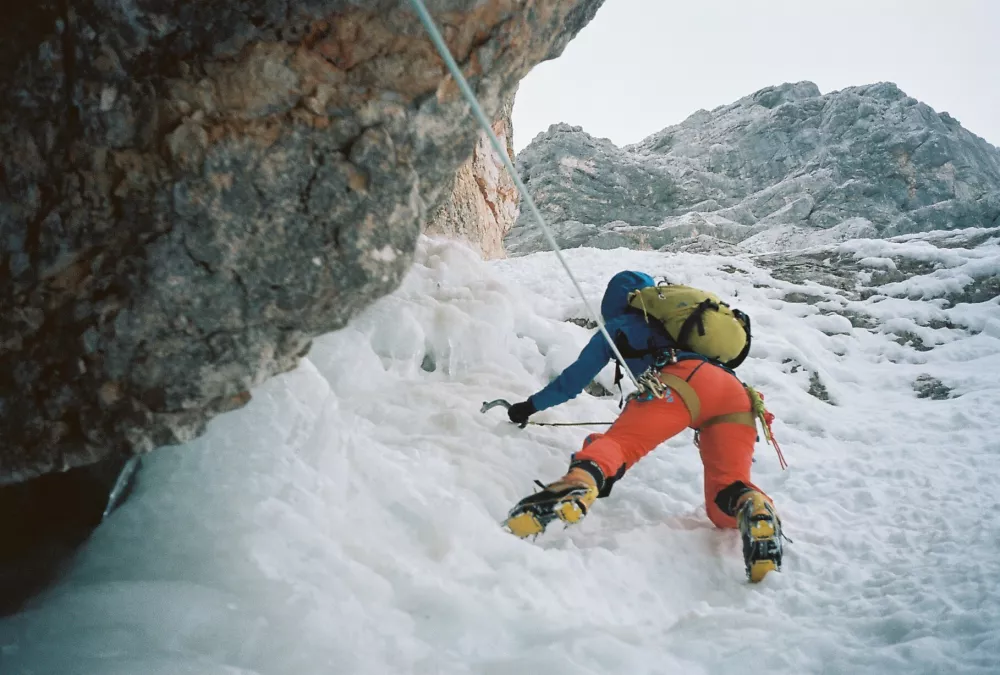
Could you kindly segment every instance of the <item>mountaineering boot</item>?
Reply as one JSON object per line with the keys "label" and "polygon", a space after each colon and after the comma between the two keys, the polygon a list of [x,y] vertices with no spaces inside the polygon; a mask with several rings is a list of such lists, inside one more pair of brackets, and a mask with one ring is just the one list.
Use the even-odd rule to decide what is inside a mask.
{"label": "mountaineering boot", "polygon": [[744,559],[748,578],[753,584],[761,581],[767,573],[773,570],[780,571],[782,557],[781,524],[772,504],[763,494],[755,490],[748,490],[741,495],[736,503],[736,517],[742,540]]}
{"label": "mountaineering boot", "polygon": [[521,538],[541,534],[550,523],[557,518],[568,524],[578,523],[584,518],[590,507],[597,498],[603,485],[604,479],[600,469],[591,462],[587,462],[573,465],[564,477],[544,487],[541,491],[524,498],[510,511],[504,525],[513,534]]}

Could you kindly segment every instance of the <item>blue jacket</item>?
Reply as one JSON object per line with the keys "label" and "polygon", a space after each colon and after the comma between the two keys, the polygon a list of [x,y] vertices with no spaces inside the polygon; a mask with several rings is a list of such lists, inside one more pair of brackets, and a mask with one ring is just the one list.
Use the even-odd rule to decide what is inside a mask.
{"label": "blue jacket", "polygon": [[[656,284],[647,274],[631,271],[624,271],[615,275],[609,283],[601,305],[601,312],[608,332],[625,355],[626,350],[621,348],[624,340],[630,348],[638,350],[664,350],[675,345],[660,323],[654,320],[647,323],[643,315],[627,307],[628,292]],[[614,354],[599,330],[580,353],[579,357],[545,388],[530,397],[532,404],[539,411],[553,407],[576,397],[608,363],[614,360]],[[636,377],[654,364],[657,355],[649,354],[644,356],[625,358],[626,363]]]}

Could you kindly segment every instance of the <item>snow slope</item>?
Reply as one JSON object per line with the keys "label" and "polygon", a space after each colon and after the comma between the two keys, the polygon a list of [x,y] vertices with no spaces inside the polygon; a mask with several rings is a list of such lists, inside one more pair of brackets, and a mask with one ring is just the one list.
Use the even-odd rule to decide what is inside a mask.
{"label": "snow slope", "polygon": [[[320,338],[300,368],[260,386],[247,408],[216,419],[205,436],[183,447],[161,449],[148,458],[133,497],[96,532],[61,581],[23,613],[0,622],[0,672],[37,675],[403,673],[565,674],[601,673],[1000,673],[1000,497],[1000,308],[996,302],[948,306],[939,295],[1000,259],[996,239],[974,249],[950,248],[934,271],[863,301],[819,284],[781,282],[747,258],[580,249],[565,254],[595,305],[612,273],[629,267],[719,291],[754,317],[754,350],[740,374],[765,392],[791,469],[782,472],[771,448],[759,443],[754,480],[773,495],[794,544],[786,547],[785,570],[754,587],[745,583],[736,532],[714,530],[703,513],[700,463],[687,432],[646,457],[575,529],[555,528],[534,542],[518,541],[497,526],[511,505],[533,489],[532,480],[558,478],[588,428],[517,428],[498,410],[479,414],[484,399],[524,399],[572,360],[591,332],[564,320],[584,316],[582,304],[550,253],[485,264],[459,244],[427,239],[404,285],[337,333]],[[894,256],[926,255],[927,242],[915,236],[898,242],[847,242],[836,249],[875,269],[886,269]],[[543,421],[613,420],[618,400],[586,395],[536,417]],[[937,379],[951,399],[917,398],[917,377]],[[929,350],[919,351],[897,339],[901,331],[918,332]],[[852,326],[854,314],[873,320],[871,330]],[[808,292],[813,304],[785,300]],[[609,368],[599,380],[611,388]]]}

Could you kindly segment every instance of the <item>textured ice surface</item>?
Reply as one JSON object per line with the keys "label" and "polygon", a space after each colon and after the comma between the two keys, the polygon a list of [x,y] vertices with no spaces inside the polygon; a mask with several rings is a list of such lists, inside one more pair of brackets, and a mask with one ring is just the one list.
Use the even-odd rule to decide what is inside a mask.
{"label": "textured ice surface", "polygon": [[[740,375],[765,392],[790,469],[782,473],[772,449],[759,444],[754,480],[773,495],[793,544],[786,547],[785,570],[754,587],[745,583],[736,532],[715,530],[704,515],[699,458],[687,432],[647,456],[581,524],[525,543],[498,526],[510,505],[533,489],[532,480],[558,477],[590,428],[515,428],[499,410],[479,414],[482,401],[500,397],[521,401],[572,360],[591,332],[564,320],[584,316],[582,304],[551,254],[486,264],[455,243],[426,239],[404,285],[340,331],[318,340],[304,365],[259,387],[247,408],[215,419],[204,437],[185,446],[161,449],[148,458],[132,498],[98,529],[59,583],[20,614],[0,621],[0,672],[35,675],[397,673],[573,674],[644,673],[997,673],[1000,668],[1000,433],[1000,308],[997,301],[946,306],[934,298],[937,283],[961,283],[969,265],[998,264],[997,245],[937,250],[942,267],[863,300],[815,282],[783,282],[749,260],[705,255],[576,249],[566,255],[595,305],[609,276],[628,267],[715,290],[754,317],[754,349]],[[618,401],[585,394],[536,418],[551,421],[614,419]],[[840,253],[863,259],[931,255],[917,237],[892,247],[886,242],[840,244]],[[918,398],[912,384],[923,374],[942,381],[952,399]],[[918,329],[932,349],[921,351],[898,339],[903,326]],[[830,404],[808,394],[813,376],[827,387]],[[872,328],[853,327],[844,315],[869,317]],[[814,304],[788,302],[791,293],[809,294]],[[611,388],[610,368],[599,379]]]}

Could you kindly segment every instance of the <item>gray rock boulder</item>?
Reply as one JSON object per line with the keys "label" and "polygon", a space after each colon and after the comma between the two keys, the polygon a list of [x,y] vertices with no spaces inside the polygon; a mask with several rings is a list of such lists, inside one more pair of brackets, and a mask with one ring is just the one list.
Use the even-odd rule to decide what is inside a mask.
{"label": "gray rock boulder", "polygon": [[[295,365],[315,335],[340,328],[360,308],[395,287],[406,269],[426,216],[450,194],[458,167],[471,156],[477,133],[465,103],[406,1],[246,0],[206,3],[171,3],[154,0],[43,1],[11,5],[0,25],[0,400],[0,485],[192,438],[212,416],[246,403],[252,386]],[[596,11],[602,0],[540,0],[527,7],[499,0],[433,0],[428,3],[489,115],[495,115],[534,63],[556,56]]]}
{"label": "gray rock boulder", "polygon": [[[766,88],[727,106],[692,114],[688,119],[625,148],[591,137],[578,127],[554,125],[518,154],[517,165],[543,213],[555,224],[573,222],[566,245],[607,246],[610,239],[633,248],[681,248],[704,245],[704,237],[733,244],[757,236],[756,245],[820,244],[854,235],[861,229],[880,237],[930,230],[993,226],[1000,220],[1000,150],[968,131],[947,113],[938,113],[886,82],[822,95],[813,83],[804,82]],[[512,255],[542,248],[527,213],[523,213],[505,243]]]}

